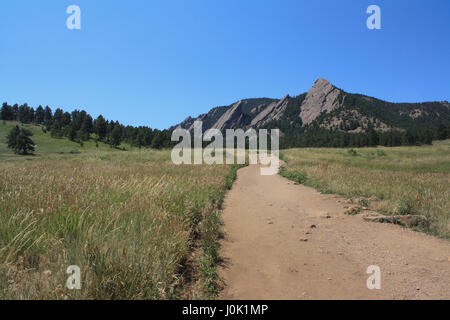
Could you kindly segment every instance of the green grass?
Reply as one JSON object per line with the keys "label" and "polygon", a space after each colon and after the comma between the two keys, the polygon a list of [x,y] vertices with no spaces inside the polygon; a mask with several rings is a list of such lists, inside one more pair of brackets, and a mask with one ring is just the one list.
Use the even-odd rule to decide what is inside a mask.
{"label": "green grass", "polygon": [[371,208],[385,214],[418,214],[426,216],[430,222],[421,226],[417,229],[444,238],[450,238],[450,140],[435,142],[433,146],[385,148],[339,149],[323,148],[288,149],[283,151],[283,157],[288,166],[281,170],[281,174],[290,179],[313,187],[322,192],[338,194],[348,197],[375,197],[380,200],[369,203]]}
{"label": "green grass", "polygon": [[[217,279],[218,241],[220,234],[220,208],[225,194],[236,177],[237,166],[176,166],[170,160],[170,151],[140,150],[126,147],[129,151],[116,150],[102,144],[97,148],[92,140],[82,146],[64,139],[53,139],[36,126],[27,126],[36,134],[33,138],[37,145],[35,156],[17,156],[3,146],[3,140],[13,123],[0,124],[0,282],[0,299],[213,299],[217,293]],[[82,289],[72,291],[64,287],[68,276],[65,271],[69,265],[79,265],[82,273]]]}
{"label": "green grass", "polygon": [[[44,127],[32,124],[21,124],[17,122],[7,121],[0,121],[0,161],[2,161],[17,158],[23,159],[23,156],[13,154],[10,149],[8,149],[5,143],[7,134],[16,125],[24,127],[30,130],[34,135],[30,138],[36,143],[36,151],[33,156],[24,157],[27,159],[31,159],[45,157],[47,158],[56,155],[70,155],[84,153],[90,153],[99,151],[116,152],[120,152],[120,149],[112,148],[108,145],[98,141],[98,148],[94,139],[90,139],[89,141],[84,141],[82,146],[78,143],[65,138],[58,139],[52,138],[49,132],[45,133],[43,131]],[[119,148],[130,150],[135,150],[137,149],[123,143]]]}
{"label": "green grass", "polygon": [[299,184],[303,184],[306,182],[307,178],[307,174],[303,172],[299,171],[295,171],[289,170],[285,167],[281,167],[279,173],[282,176]]}
{"label": "green grass", "polygon": [[[219,248],[220,250],[219,240],[222,235],[221,232],[220,227],[222,223],[219,213],[217,211],[213,214],[209,215],[209,219],[206,223],[205,228],[206,231],[203,236],[202,245],[204,255],[200,260],[200,271],[205,284],[206,293],[208,298],[215,298],[219,291],[217,269],[219,261]],[[230,190],[234,181],[237,179],[237,171],[243,166],[239,165],[233,165],[225,179],[225,189]],[[222,192],[219,198],[218,206],[221,210],[225,194]]]}

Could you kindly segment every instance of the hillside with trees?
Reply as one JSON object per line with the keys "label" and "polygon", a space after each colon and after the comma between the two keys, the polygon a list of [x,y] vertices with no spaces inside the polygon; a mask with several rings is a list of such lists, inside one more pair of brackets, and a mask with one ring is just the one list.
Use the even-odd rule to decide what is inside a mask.
{"label": "hillside with trees", "polygon": [[142,126],[138,127],[130,126],[126,126],[117,121],[112,121],[106,120],[101,114],[95,119],[84,110],[75,110],[70,113],[58,108],[53,112],[49,106],[44,107],[39,106],[35,109],[27,104],[19,105],[10,105],[6,102],[2,104],[0,112],[0,120],[7,121],[14,121],[24,124],[33,124],[42,126],[43,133],[50,134],[52,138],[67,138],[71,141],[76,142],[81,144],[92,139],[96,141],[105,143],[113,147],[117,147],[124,143],[140,148],[143,147],[149,147],[157,149],[167,148],[171,146],[170,138],[172,133],[168,130],[160,130]]}

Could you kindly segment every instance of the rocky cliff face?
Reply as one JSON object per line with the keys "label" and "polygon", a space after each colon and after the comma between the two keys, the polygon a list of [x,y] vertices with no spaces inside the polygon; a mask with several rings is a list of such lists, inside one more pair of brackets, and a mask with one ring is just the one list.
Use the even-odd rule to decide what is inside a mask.
{"label": "rocky cliff face", "polygon": [[244,125],[244,123],[242,123],[242,119],[244,115],[242,109],[242,101],[239,101],[230,107],[217,121],[212,127],[213,129],[217,129],[221,131],[225,130],[225,129],[233,127],[234,125],[238,125],[240,124]]}
{"label": "rocky cliff face", "polygon": [[[203,121],[203,130],[213,128],[221,130],[241,128],[245,130],[251,128],[259,128],[273,121],[280,120],[284,115],[289,102],[292,98],[287,94],[285,97],[279,100],[271,99],[250,99],[242,100],[228,107],[221,107],[212,109],[209,113],[201,115],[195,119],[189,117],[176,127],[191,130],[193,129],[194,120]],[[315,120],[323,111],[329,112],[340,106],[343,103],[338,101],[341,91],[330,84],[330,82],[321,78],[316,81],[314,85],[309,91],[302,105],[298,107],[298,113],[304,124],[309,124]]]}
{"label": "rocky cliff face", "polygon": [[206,114],[199,115],[196,119],[189,117],[177,126],[171,128],[171,129],[180,128],[192,131],[194,121],[203,121],[203,130],[214,129],[218,129],[222,131],[226,129],[242,129],[246,130],[252,127],[258,127],[264,123],[277,116],[277,111],[280,117],[282,110],[282,105],[279,104],[281,100],[263,98],[259,99],[245,99],[226,107],[216,107]]}
{"label": "rocky cliff face", "polygon": [[343,101],[339,101],[338,99],[341,93],[341,91],[335,87],[330,84],[330,82],[320,77],[315,83],[312,88],[308,91],[306,98],[301,106],[301,111],[300,116],[304,125],[310,124],[324,111],[328,113],[341,106]]}
{"label": "rocky cliff face", "polygon": [[249,127],[257,128],[262,126],[274,120],[279,120],[283,115],[285,111],[290,98],[287,94],[284,98],[279,101],[274,102],[270,104],[257,114],[252,120]]}

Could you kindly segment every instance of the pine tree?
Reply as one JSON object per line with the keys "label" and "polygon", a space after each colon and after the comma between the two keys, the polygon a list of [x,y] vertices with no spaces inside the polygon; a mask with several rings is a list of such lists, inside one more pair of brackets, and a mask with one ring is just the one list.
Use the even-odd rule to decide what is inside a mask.
{"label": "pine tree", "polygon": [[92,118],[90,115],[86,115],[81,125],[80,132],[81,140],[86,141],[88,141],[90,136],[90,134],[92,131],[93,126],[92,121],[93,123]]}
{"label": "pine tree", "polygon": [[12,110],[13,116],[11,120],[15,121],[19,121],[19,115],[18,117],[19,112],[19,108],[18,104],[16,104],[12,106]]}
{"label": "pine tree", "polygon": [[20,130],[18,126],[14,126],[11,130],[7,136],[7,144],[8,148],[14,149],[16,145],[16,139],[20,132]]}
{"label": "pine tree", "polygon": [[437,133],[437,139],[440,140],[444,140],[448,138],[447,133],[447,129],[445,125],[441,124],[438,128]]}
{"label": "pine tree", "polygon": [[121,135],[121,131],[119,126],[115,126],[111,133],[111,137],[110,142],[112,146],[116,147],[120,145],[122,139]]}
{"label": "pine tree", "polygon": [[3,104],[0,113],[0,118],[3,120],[14,120],[14,116],[13,111],[11,106],[9,106],[6,102],[4,103]]}
{"label": "pine tree", "polygon": [[97,135],[98,135],[99,139],[99,140],[103,141],[106,136],[107,132],[107,125],[105,120],[102,115],[98,115],[100,116],[95,120],[94,125],[94,130]]}
{"label": "pine tree", "polygon": [[44,122],[45,116],[45,112],[42,106],[41,105],[36,109],[35,114],[35,122],[38,124],[43,124]]}
{"label": "pine tree", "polygon": [[50,106],[46,106],[46,108],[44,110],[44,123],[45,125],[49,125],[52,120],[53,116],[52,114],[52,110],[48,107]]}
{"label": "pine tree", "polygon": [[71,126],[68,126],[67,131],[67,137],[72,141],[76,141],[77,136],[77,132],[74,126],[73,125],[69,125]]}
{"label": "pine tree", "polygon": [[30,136],[34,135],[30,131],[24,128],[20,128],[16,125],[10,132],[7,137],[7,143],[9,148],[13,149],[15,153],[21,154],[23,155],[27,155],[35,151],[34,147],[34,143],[30,137]]}
{"label": "pine tree", "polygon": [[35,151],[34,145],[36,144],[33,141],[30,137],[32,134],[30,131],[22,128],[20,133],[17,138],[17,147],[18,153],[20,153],[24,155],[26,155]]}

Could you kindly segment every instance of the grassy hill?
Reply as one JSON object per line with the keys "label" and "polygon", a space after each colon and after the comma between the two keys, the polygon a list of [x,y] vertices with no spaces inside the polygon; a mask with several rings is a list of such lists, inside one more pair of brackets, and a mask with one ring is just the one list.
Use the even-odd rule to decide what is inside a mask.
{"label": "grassy hill", "polygon": [[[21,124],[17,122],[9,121],[0,121],[0,161],[13,158],[25,158],[30,159],[38,157],[46,157],[59,154],[75,154],[106,151],[111,152],[120,152],[120,149],[112,148],[109,145],[99,142],[97,147],[96,142],[92,137],[89,141],[84,141],[82,146],[78,143],[65,138],[52,138],[49,132],[44,133],[43,126],[31,124]],[[14,154],[12,150],[7,148],[6,143],[6,137],[11,129],[18,124],[21,127],[25,127],[33,133],[32,139],[36,144],[34,156],[27,156],[25,157]],[[128,150],[133,150],[136,149],[127,144],[123,144],[119,147]]]}

